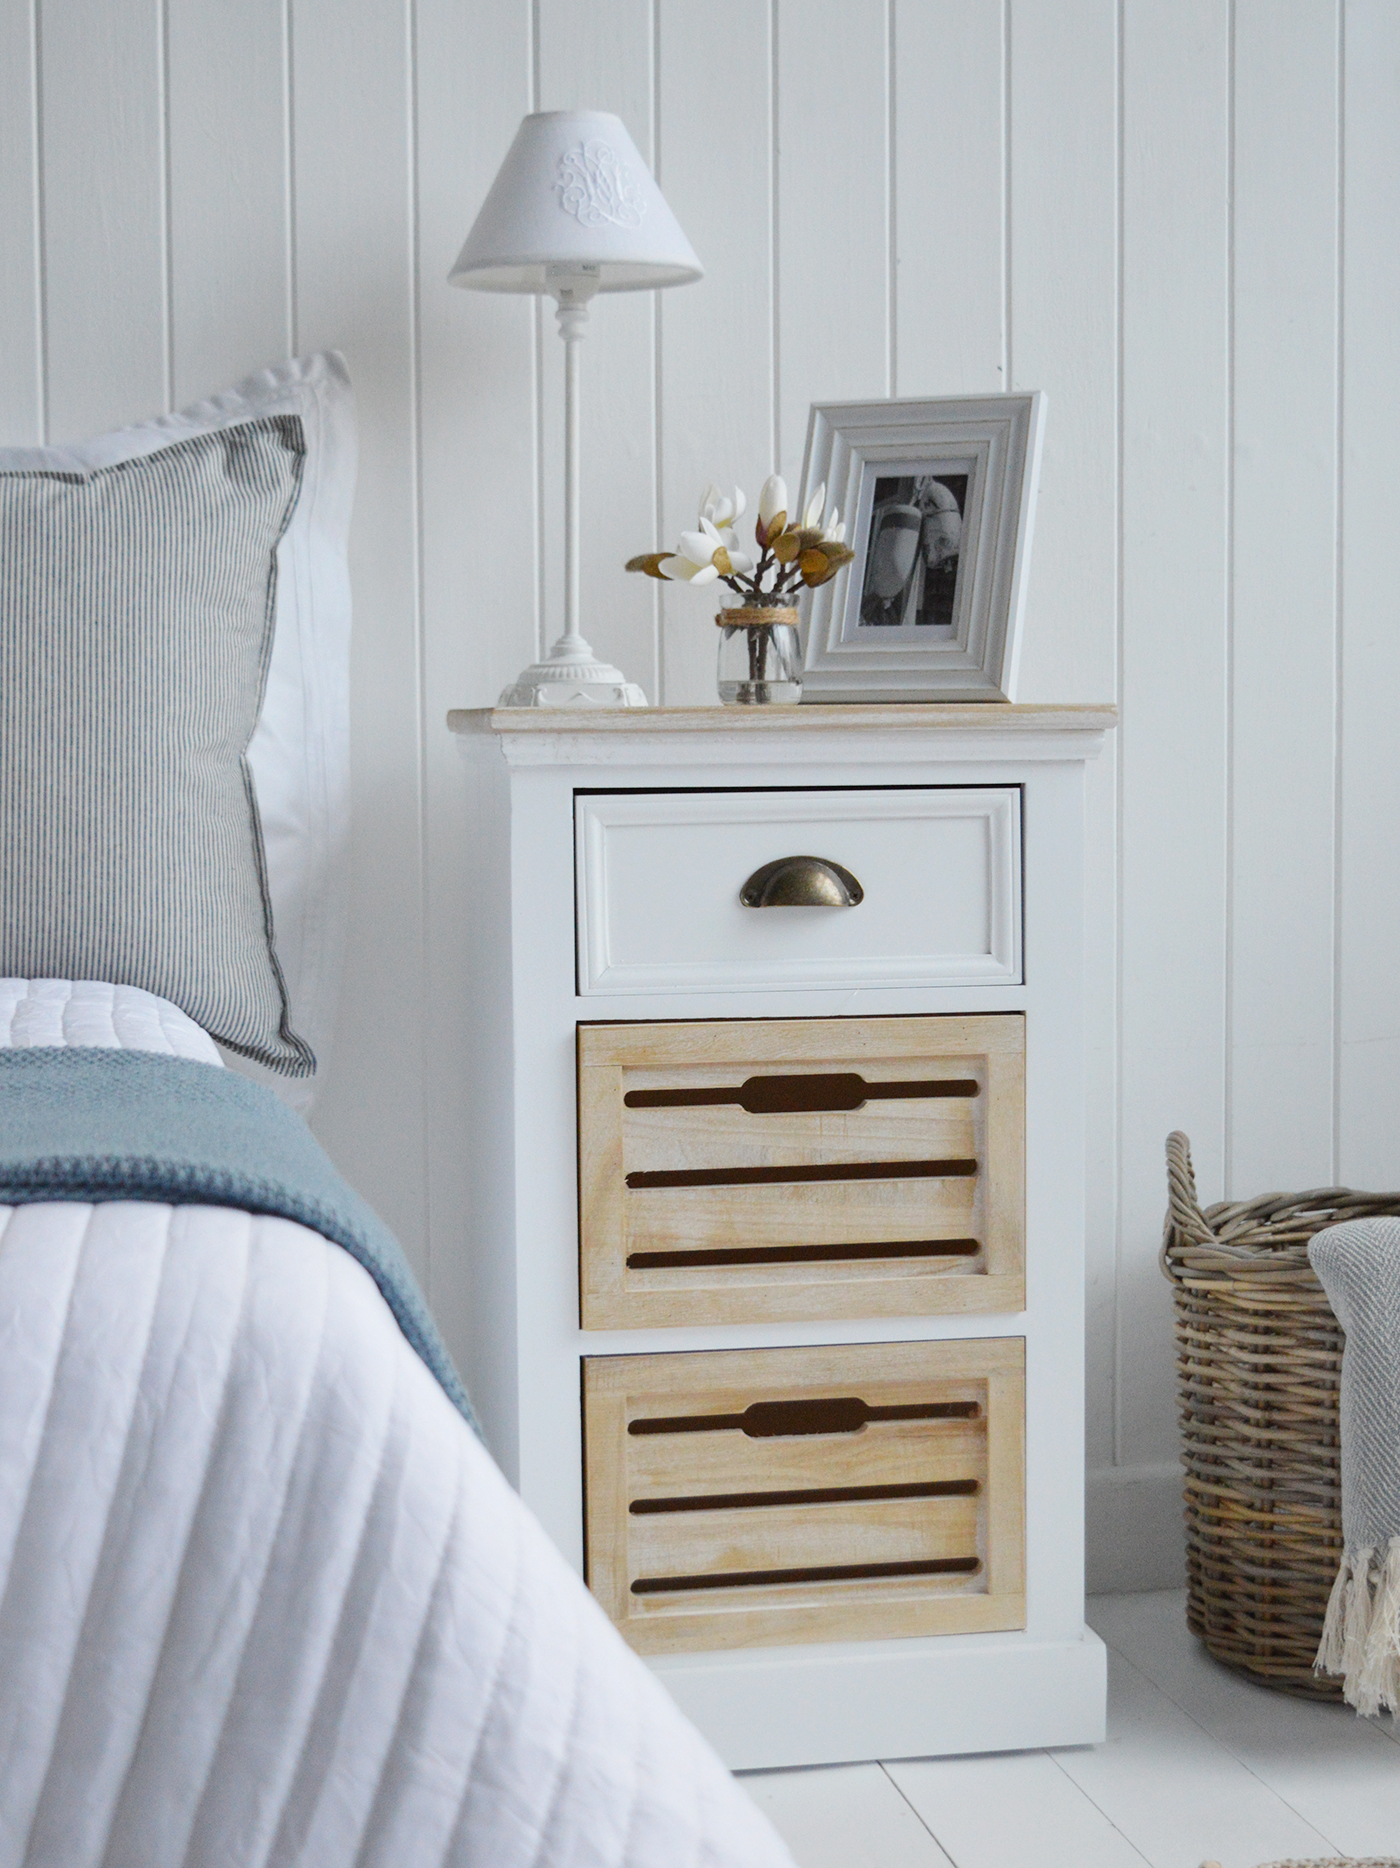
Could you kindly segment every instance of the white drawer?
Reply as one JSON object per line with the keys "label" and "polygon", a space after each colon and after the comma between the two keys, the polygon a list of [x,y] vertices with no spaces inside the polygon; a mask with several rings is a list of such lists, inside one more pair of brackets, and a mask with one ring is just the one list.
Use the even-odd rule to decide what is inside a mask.
{"label": "white drawer", "polygon": [[[1018,787],[576,793],[578,989],[581,995],[1007,984],[1021,981],[1020,820]],[[864,891],[853,907],[748,907],[739,898],[747,879],[767,864],[795,856],[822,858],[851,872]]]}

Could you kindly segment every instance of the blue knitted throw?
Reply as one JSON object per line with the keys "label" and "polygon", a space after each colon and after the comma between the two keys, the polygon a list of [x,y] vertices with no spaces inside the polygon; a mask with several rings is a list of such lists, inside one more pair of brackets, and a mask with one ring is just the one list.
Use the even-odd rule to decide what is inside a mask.
{"label": "blue knitted throw", "polygon": [[0,1049],[0,1205],[126,1200],[224,1206],[295,1220],[345,1249],[372,1277],[404,1335],[475,1431],[480,1432],[468,1397],[398,1242],[369,1207],[342,1179],[303,1121],[264,1086],[205,1062],[146,1052],[90,1047]]}

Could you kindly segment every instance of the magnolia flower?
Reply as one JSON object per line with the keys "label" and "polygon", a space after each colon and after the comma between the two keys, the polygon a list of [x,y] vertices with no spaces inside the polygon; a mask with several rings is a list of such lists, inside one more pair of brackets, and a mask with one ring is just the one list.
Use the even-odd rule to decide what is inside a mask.
{"label": "magnolia flower", "polygon": [[771,539],[782,531],[786,523],[788,499],[787,487],[783,478],[775,473],[768,477],[761,491],[758,518],[755,531],[757,541],[761,548],[766,549]]}
{"label": "magnolia flower", "polygon": [[706,489],[700,502],[699,515],[701,523],[708,521],[721,531],[736,525],[746,509],[746,498],[741,489],[736,488],[732,498],[722,495],[718,486],[712,482]]}
{"label": "magnolia flower", "polygon": [[801,524],[788,525],[786,482],[775,472],[764,482],[754,531],[762,559],[741,547],[734,526],[746,509],[745,495],[738,487],[730,497],[712,482],[701,497],[697,530],[682,532],[675,553],[647,553],[629,560],[626,568],[661,580],[684,581],[699,587],[721,580],[748,602],[775,607],[792,603],[804,585],[810,589],[830,580],[854,555],[844,542],[845,528],[835,507],[823,522],[825,485],[818,489],[809,502]]}
{"label": "magnolia flower", "polygon": [[678,554],[658,556],[656,569],[652,574],[665,580],[688,581],[698,587],[717,580],[720,575],[719,569],[713,562],[702,564],[686,558]]}
{"label": "magnolia flower", "polygon": [[761,492],[759,512],[755,527],[755,539],[761,550],[767,551],[773,540],[782,534],[787,524],[787,490],[785,481],[775,473],[768,477]]}
{"label": "magnolia flower", "polygon": [[797,561],[803,583],[814,588],[830,580],[843,563],[849,561],[852,555],[845,546],[838,543],[825,543],[805,548],[801,551]]}
{"label": "magnolia flower", "polygon": [[803,550],[820,544],[837,545],[844,543],[845,526],[840,519],[839,508],[833,507],[824,521],[822,515],[826,488],[824,482],[811,497],[795,532],[801,536]]}
{"label": "magnolia flower", "polygon": [[675,555],[660,560],[658,568],[663,577],[701,585],[725,577],[752,571],[756,561],[738,546],[737,535],[729,528],[722,530],[702,514],[699,531],[682,532]]}

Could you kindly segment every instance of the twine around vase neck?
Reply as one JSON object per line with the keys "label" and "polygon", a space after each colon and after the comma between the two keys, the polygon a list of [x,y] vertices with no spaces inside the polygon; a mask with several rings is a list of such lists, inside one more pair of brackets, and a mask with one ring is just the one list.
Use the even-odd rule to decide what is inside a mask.
{"label": "twine around vase neck", "polygon": [[781,624],[798,625],[799,614],[796,608],[787,606],[762,606],[754,605],[737,607],[719,611],[715,618],[716,624],[721,627],[763,627]]}

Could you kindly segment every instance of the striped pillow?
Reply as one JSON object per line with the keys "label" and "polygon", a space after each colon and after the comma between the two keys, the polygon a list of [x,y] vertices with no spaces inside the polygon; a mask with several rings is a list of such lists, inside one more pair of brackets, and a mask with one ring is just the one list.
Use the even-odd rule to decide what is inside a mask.
{"label": "striped pillow", "polygon": [[279,414],[199,435],[151,453],[89,471],[0,470],[0,977],[98,979],[141,987],[171,1000],[221,1043],[290,1077],[313,1073],[315,1056],[291,1027],[284,983],[276,957],[256,796],[246,756],[262,701],[274,627],[278,544],[297,502],[306,450],[299,416]]}

